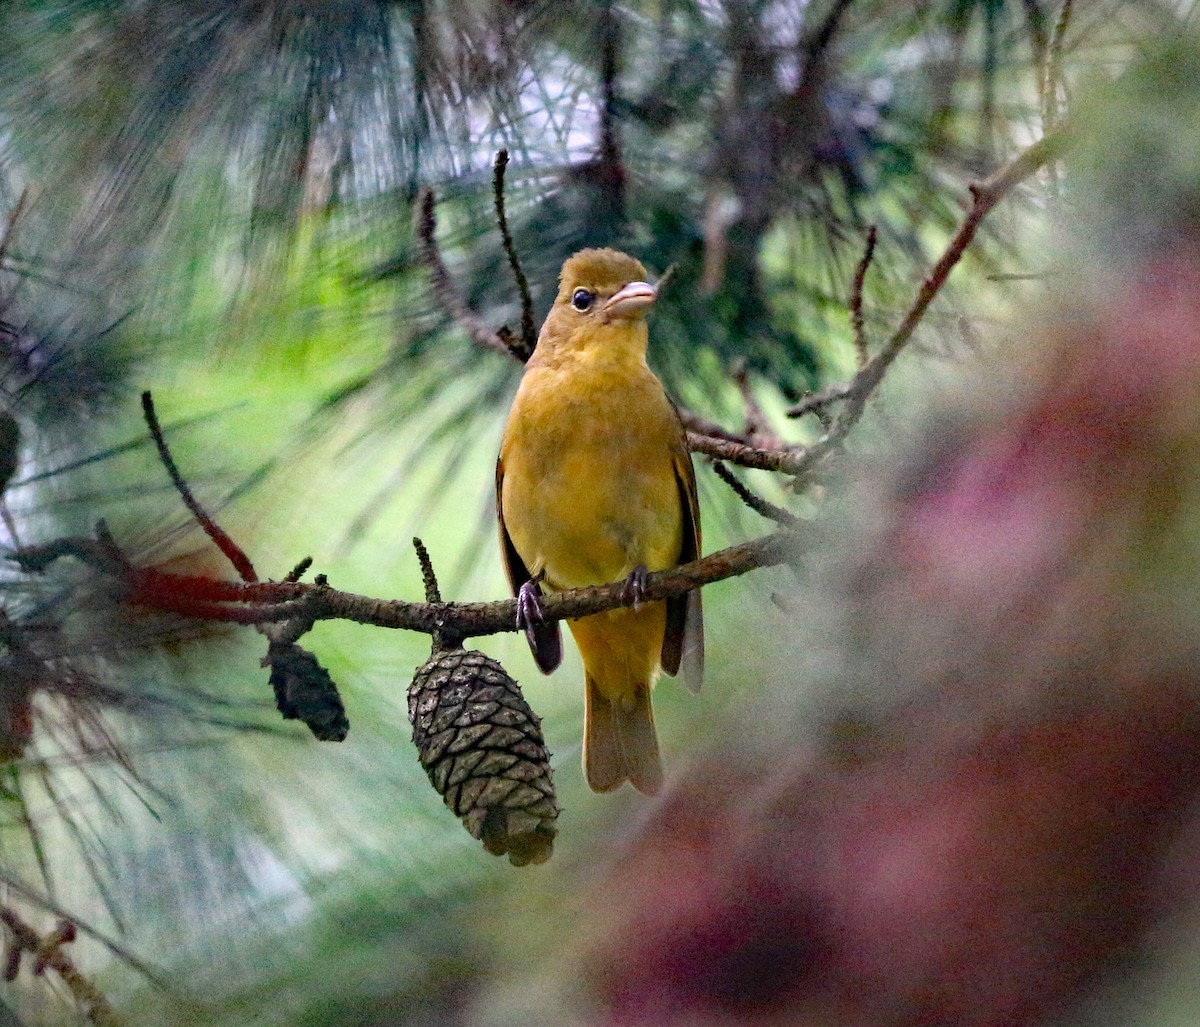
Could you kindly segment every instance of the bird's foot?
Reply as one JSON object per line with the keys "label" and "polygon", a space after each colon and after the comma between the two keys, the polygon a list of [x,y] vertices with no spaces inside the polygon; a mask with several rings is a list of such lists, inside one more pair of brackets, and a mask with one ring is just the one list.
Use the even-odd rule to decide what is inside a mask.
{"label": "bird's foot", "polygon": [[536,645],[534,633],[535,625],[544,621],[544,613],[542,605],[542,595],[539,583],[540,578],[535,578],[527,581],[520,586],[516,597],[517,601],[516,624],[518,629],[523,630],[532,645]]}
{"label": "bird's foot", "polygon": [[622,593],[622,598],[627,601],[632,600],[634,611],[639,609],[644,599],[645,590],[649,575],[648,569],[644,564],[640,564],[628,575]]}

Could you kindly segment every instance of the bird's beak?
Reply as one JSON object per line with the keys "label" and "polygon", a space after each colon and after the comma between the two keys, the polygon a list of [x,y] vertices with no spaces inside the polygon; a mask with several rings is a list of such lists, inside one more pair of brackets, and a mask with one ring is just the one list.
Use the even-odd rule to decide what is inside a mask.
{"label": "bird's beak", "polygon": [[654,302],[657,296],[657,289],[647,282],[634,281],[625,285],[608,300],[604,307],[604,313],[609,318],[633,319],[642,316]]}

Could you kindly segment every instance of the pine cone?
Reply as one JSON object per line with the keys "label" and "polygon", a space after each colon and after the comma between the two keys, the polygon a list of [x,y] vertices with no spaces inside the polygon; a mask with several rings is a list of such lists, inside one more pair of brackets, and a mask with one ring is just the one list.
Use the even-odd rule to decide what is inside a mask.
{"label": "pine cone", "polygon": [[274,691],[277,707],[284,719],[301,719],[309,728],[315,737],[323,741],[343,741],[348,733],[349,723],[336,686],[327,672],[312,653],[293,643],[282,644],[271,641],[264,663],[271,668],[270,683]]}
{"label": "pine cone", "polygon": [[448,807],[462,819],[465,827],[492,855],[506,855],[514,866],[545,862],[551,855],[558,811],[549,759],[538,719],[527,704],[517,684],[498,663],[480,652],[454,648],[435,650],[428,661],[416,670],[409,692],[409,715],[422,766]]}

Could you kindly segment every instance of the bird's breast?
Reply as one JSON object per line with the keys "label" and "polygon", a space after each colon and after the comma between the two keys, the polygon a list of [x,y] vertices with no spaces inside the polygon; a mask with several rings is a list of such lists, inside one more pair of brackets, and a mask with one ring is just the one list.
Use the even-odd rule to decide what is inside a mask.
{"label": "bird's breast", "polygon": [[528,369],[515,401],[501,450],[505,474],[501,499],[506,526],[516,548],[532,574],[545,570],[548,585],[555,588],[569,588],[620,580],[641,563],[653,571],[677,563],[682,543],[682,519],[673,460],[682,443],[678,419],[649,368],[586,366]]}

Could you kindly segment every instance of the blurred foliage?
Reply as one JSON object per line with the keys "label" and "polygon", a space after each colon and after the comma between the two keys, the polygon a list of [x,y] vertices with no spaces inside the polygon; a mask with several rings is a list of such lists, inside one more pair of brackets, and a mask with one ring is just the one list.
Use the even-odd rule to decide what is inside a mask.
{"label": "blurred foliage", "polygon": [[[480,541],[491,528],[491,473],[500,419],[520,368],[472,347],[430,294],[411,225],[419,189],[436,191],[442,249],[460,288],[486,323],[516,325],[521,311],[492,213],[491,166],[497,148],[509,149],[507,211],[541,319],[564,257],[584,245],[618,245],[672,280],[655,312],[650,359],[678,399],[733,428],[743,412],[729,372],[742,365],[770,413],[854,366],[844,302],[867,224],[878,225],[881,242],[866,288],[867,326],[877,340],[900,319],[920,276],[961,215],[965,182],[992,170],[1043,127],[1040,89],[1059,8],[1042,0],[768,2],[764,0],[338,0],[9,0],[0,10],[0,216],[0,407],[20,425],[19,471],[5,496],[25,543],[90,532],[103,516],[127,557],[228,576],[176,499],[138,421],[136,393],[152,386],[184,473],[267,576],[280,578],[305,554],[338,586],[383,596],[419,597],[420,573],[404,539],[422,533],[453,599],[502,595],[499,569]],[[403,690],[428,641],[324,624],[310,641],[345,693],[352,734],[341,746],[320,745],[273,717],[259,636],[212,631],[169,618],[106,622],[95,614],[96,576],[64,562],[37,579],[3,570],[4,682],[34,694],[32,738],[7,730],[26,750],[0,786],[0,878],[15,896],[41,895],[171,976],[162,995],[101,943],[79,942],[80,962],[138,1023],[257,1024],[516,1022],[537,995],[505,996],[484,1019],[472,995],[519,964],[529,937],[566,932],[554,896],[572,893],[638,809],[626,795],[596,801],[578,780],[578,665],[542,681],[515,636],[485,640],[545,719],[563,806],[555,865],[532,884],[480,853],[428,787],[409,741]],[[1185,7],[1162,0],[1099,0],[1077,5],[1062,47],[1059,93],[1071,116],[1079,96],[1110,120],[1080,151],[1097,190],[1065,193],[1098,239],[1128,243],[1123,201],[1194,217],[1196,134],[1174,130],[1195,111],[1196,50],[1189,37],[1123,77],[1128,62],[1191,25]],[[726,584],[709,596],[712,685],[699,701],[664,690],[660,713],[668,753],[719,739],[727,710],[804,641],[766,598],[782,571]],[[961,355],[1015,295],[1006,277],[1047,274],[1046,190],[1006,199],[923,327],[926,348]],[[758,527],[702,474],[708,548]],[[21,981],[1,993],[31,1023],[70,1022],[60,998]]]}

